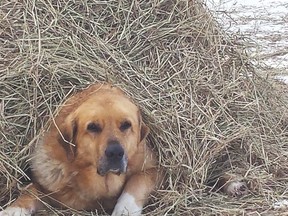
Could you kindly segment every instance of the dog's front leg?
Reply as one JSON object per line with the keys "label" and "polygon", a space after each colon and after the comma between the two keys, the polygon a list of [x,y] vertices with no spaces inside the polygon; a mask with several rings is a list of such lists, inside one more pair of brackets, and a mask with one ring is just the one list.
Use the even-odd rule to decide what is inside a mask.
{"label": "dog's front leg", "polygon": [[0,212],[0,216],[29,216],[33,214],[37,209],[39,209],[42,204],[41,203],[36,197],[38,191],[35,186],[35,185],[31,183],[31,184],[26,187],[23,192],[20,196],[12,205],[7,207],[5,210],[1,211]]}
{"label": "dog's front leg", "polygon": [[141,212],[144,205],[147,201],[149,194],[152,192],[156,185],[157,179],[157,169],[153,168],[150,169],[133,175],[132,175],[127,182],[121,195],[118,199],[118,200],[113,211],[112,216],[120,216],[122,215],[137,216],[141,215]]}

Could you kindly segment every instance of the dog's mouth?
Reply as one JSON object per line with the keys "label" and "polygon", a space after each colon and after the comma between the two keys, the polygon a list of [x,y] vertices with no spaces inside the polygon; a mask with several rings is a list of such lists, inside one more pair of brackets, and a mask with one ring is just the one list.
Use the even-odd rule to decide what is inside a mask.
{"label": "dog's mouth", "polygon": [[124,173],[124,171],[122,171],[119,169],[111,169],[107,172],[115,173],[113,174],[120,175],[122,173]]}
{"label": "dog's mouth", "polygon": [[122,157],[124,158],[120,161],[116,163],[114,162],[110,162],[104,158],[100,160],[99,166],[97,168],[97,173],[102,176],[104,176],[109,173],[114,173],[112,174],[120,175],[126,173],[127,169],[127,161],[126,157]]}

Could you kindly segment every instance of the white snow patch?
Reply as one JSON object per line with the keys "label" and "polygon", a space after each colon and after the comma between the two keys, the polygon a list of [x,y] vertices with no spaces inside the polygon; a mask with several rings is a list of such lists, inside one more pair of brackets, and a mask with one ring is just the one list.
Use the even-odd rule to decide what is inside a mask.
{"label": "white snow patch", "polygon": [[284,210],[288,208],[288,200],[285,199],[274,203],[273,206],[273,208],[279,210],[279,209]]}
{"label": "white snow patch", "polygon": [[288,85],[288,75],[278,75],[274,77],[275,79],[280,81],[283,82]]}
{"label": "white snow patch", "polygon": [[[253,56],[259,56],[259,59],[263,59],[261,63],[272,68],[284,68],[288,70],[288,55],[273,55],[280,50],[288,50],[288,0],[210,0],[206,0],[206,4],[226,31],[234,33],[239,33],[251,39],[256,42],[254,47],[250,48],[250,51]],[[263,55],[266,58],[262,58]]]}

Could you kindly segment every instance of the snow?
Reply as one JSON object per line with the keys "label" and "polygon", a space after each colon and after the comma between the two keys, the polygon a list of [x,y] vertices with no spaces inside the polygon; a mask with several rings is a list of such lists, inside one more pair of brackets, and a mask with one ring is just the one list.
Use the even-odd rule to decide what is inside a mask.
{"label": "snow", "polygon": [[280,210],[286,210],[288,207],[288,200],[283,199],[285,200],[281,200],[279,201],[274,203],[273,206],[274,209],[278,210],[282,209]]}
{"label": "snow", "polygon": [[287,83],[288,71],[288,0],[212,0],[206,0],[206,4],[226,31],[239,34],[254,41],[254,44],[249,48],[252,56],[256,57],[258,59],[261,66],[265,65],[267,67],[281,71],[280,75],[275,77],[277,79]]}
{"label": "snow", "polygon": [[278,75],[274,77],[276,78],[274,79],[281,81],[286,84],[288,85],[288,75]]}

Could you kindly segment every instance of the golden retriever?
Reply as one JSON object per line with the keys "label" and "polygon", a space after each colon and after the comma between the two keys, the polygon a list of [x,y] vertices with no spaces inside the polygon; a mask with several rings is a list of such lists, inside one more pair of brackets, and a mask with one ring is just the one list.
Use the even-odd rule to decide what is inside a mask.
{"label": "golden retriever", "polygon": [[[120,89],[107,84],[95,84],[76,94],[66,101],[50,124],[42,139],[35,148],[31,163],[31,167],[33,175],[32,183],[28,186],[26,191],[10,206],[0,213],[0,216],[7,215],[30,215],[43,207],[42,200],[56,207],[72,208],[78,210],[93,210],[102,208],[112,212],[112,216],[129,215],[140,215],[143,207],[147,201],[149,194],[155,189],[158,179],[157,161],[154,154],[146,144],[146,137],[149,132],[148,128],[143,122],[139,109]],[[37,197],[41,197],[41,201]]]}

